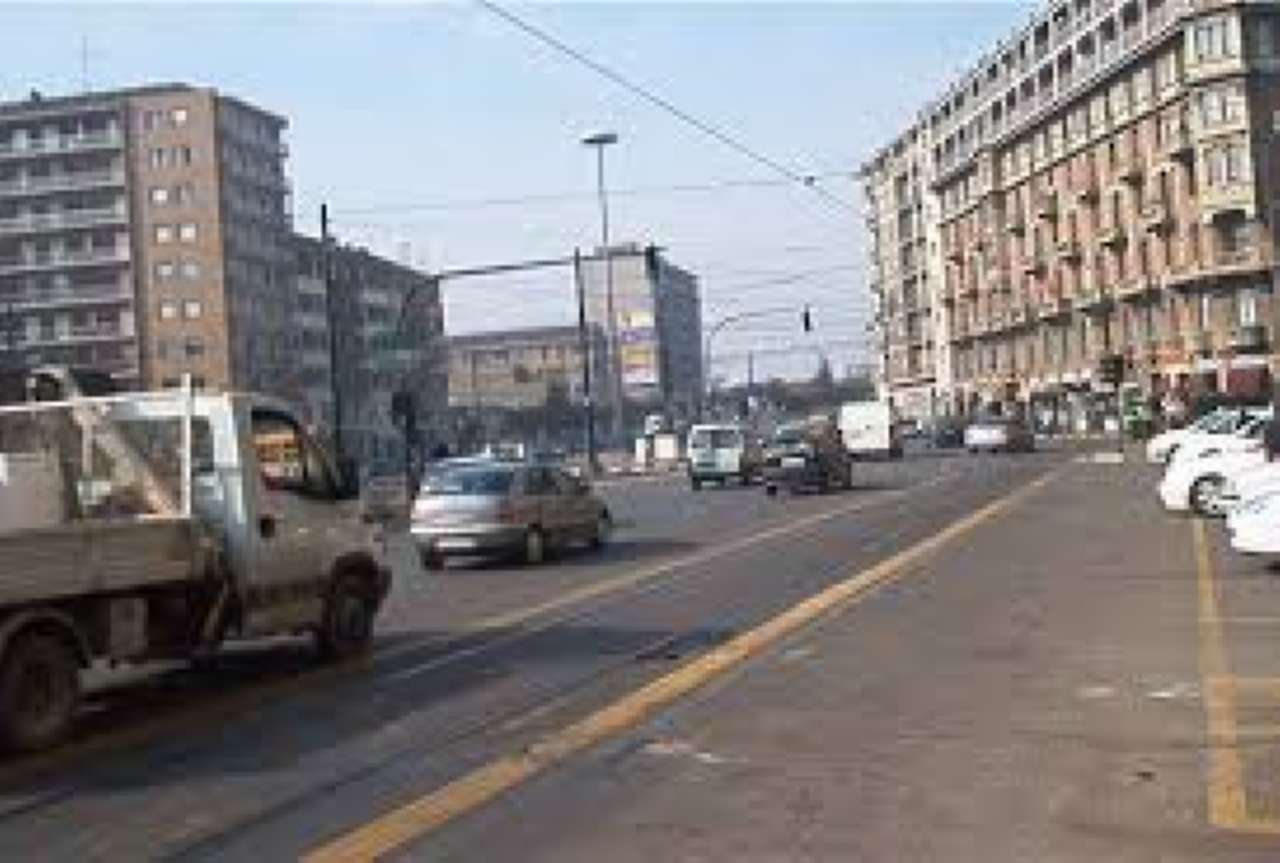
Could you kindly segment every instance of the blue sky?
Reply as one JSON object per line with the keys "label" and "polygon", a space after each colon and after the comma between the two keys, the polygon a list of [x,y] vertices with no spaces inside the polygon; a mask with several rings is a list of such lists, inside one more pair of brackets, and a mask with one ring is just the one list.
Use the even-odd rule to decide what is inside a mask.
{"label": "blue sky", "polygon": [[[730,188],[711,192],[660,191],[674,185],[777,178],[768,171],[535,41],[481,7],[468,4],[99,4],[0,5],[0,99],[18,98],[34,87],[54,95],[82,89],[82,42],[88,45],[88,80],[95,89],[165,79],[215,86],[288,117],[297,226],[314,232],[319,202],[329,201],[339,237],[431,269],[563,254],[598,241],[593,158],[578,142],[584,131],[608,127],[622,138],[608,155],[615,238],[657,242],[676,262],[701,274],[706,318],[768,305],[812,303],[818,332],[806,339],[791,318],[765,319],[718,339],[719,373],[740,379],[749,347],[759,350],[757,376],[807,374],[820,348],[840,367],[860,357],[867,310],[862,217],[829,205],[808,190],[792,186]],[[1030,7],[1012,3],[911,2],[824,4],[544,4],[510,6],[521,16],[769,156],[804,173],[852,172],[969,61],[1024,20]],[[446,325],[450,332],[571,321],[573,312],[567,274],[548,273],[446,285]],[[851,177],[835,175],[824,187],[862,209],[860,190]],[[476,201],[542,195],[556,200],[477,207]],[[801,272],[816,274],[781,287],[760,283]]]}

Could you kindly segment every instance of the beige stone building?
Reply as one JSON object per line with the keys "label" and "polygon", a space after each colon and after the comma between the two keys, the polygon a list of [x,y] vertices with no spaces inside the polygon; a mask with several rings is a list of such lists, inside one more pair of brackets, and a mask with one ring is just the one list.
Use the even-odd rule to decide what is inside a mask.
{"label": "beige stone building", "polygon": [[0,104],[0,362],[12,364],[62,363],[108,370],[126,386],[171,385],[188,372],[200,386],[254,388],[296,398],[299,390],[293,374],[291,213],[285,168],[284,119],[210,89],[169,84],[46,99],[34,92],[26,101]]}
{"label": "beige stone building", "polygon": [[[558,387],[570,404],[581,404],[583,359],[579,329],[575,326],[554,326],[487,332],[451,337],[449,343],[448,401],[451,408],[525,410],[545,407],[551,394]],[[608,386],[604,376],[607,355],[605,338],[601,328],[593,326],[588,329],[589,353],[592,360],[592,394],[597,403]]]}
{"label": "beige stone building", "polygon": [[[1195,0],[1068,0],[1050,4],[920,114],[913,127],[865,168],[872,215],[882,237],[896,199],[884,200],[884,188],[900,175],[904,142],[917,141],[915,164],[925,179],[925,209],[936,205],[937,251],[927,299],[937,322],[932,371],[944,410],[970,410],[985,404],[1028,406],[1082,423],[1108,388],[1097,381],[1098,360],[1107,353],[1123,354],[1129,366],[1125,387],[1149,395],[1214,391],[1264,398],[1275,370],[1275,194],[1280,178],[1276,136],[1280,119],[1280,3]],[[889,358],[884,386],[891,394],[903,388],[893,362],[906,305],[900,279],[878,282],[880,352]],[[900,248],[877,238],[873,257],[880,271]]]}

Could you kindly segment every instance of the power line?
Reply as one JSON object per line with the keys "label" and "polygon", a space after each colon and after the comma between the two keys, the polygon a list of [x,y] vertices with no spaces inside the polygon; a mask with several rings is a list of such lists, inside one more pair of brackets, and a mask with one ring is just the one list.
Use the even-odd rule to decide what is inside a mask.
{"label": "power line", "polygon": [[681,109],[669,101],[594,59],[490,0],[474,0],[479,6],[502,18],[526,33],[694,128],[754,161],[814,192],[827,202],[849,212],[858,212],[856,207],[817,184],[817,176],[810,174],[803,174],[757,151],[714,126]]}
{"label": "power line", "polygon": [[[593,204],[597,196],[596,191],[564,191],[485,198],[427,201],[351,207],[340,207],[332,209],[335,214],[361,216],[385,213],[405,213],[435,211],[449,211],[583,202]],[[610,197],[626,197],[671,194],[710,193],[735,190],[784,188],[793,185],[793,181],[758,178],[749,178],[616,189],[609,190]],[[814,178],[853,177],[852,171],[833,171],[815,175]]]}

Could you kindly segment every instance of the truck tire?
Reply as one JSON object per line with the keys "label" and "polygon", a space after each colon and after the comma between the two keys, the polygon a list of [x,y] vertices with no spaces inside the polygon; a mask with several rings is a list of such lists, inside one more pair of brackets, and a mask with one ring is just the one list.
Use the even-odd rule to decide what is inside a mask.
{"label": "truck tire", "polygon": [[11,644],[0,668],[0,741],[9,750],[30,751],[46,748],[58,742],[68,734],[74,722],[80,700],[79,656],[67,639],[53,632],[35,630],[18,635]]}
{"label": "truck tire", "polygon": [[374,612],[374,606],[370,599],[368,586],[356,575],[341,575],[336,578],[326,603],[323,620],[316,633],[317,646],[322,657],[328,660],[339,660],[355,656],[368,650],[372,640]]}

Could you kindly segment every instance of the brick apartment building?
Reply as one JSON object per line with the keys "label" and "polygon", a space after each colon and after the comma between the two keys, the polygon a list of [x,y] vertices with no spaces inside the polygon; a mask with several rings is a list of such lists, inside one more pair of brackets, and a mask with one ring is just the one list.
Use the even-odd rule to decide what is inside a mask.
{"label": "brick apartment building", "polygon": [[1274,288],[1276,231],[1273,201],[1280,181],[1280,5],[1202,0],[1068,0],[1046,7],[920,113],[914,125],[864,167],[873,245],[871,282],[878,301],[881,384],[885,394],[913,405],[912,413],[969,411],[991,405],[1031,407],[1080,425],[1108,388],[1097,381],[1098,360],[1106,353],[1124,354],[1129,369],[1125,387],[1147,394],[1220,392],[1265,398],[1277,369]]}
{"label": "brick apartment building", "polygon": [[293,337],[289,330],[292,269],[291,220],[282,118],[207,88],[168,84],[48,99],[35,92],[27,100],[0,104],[0,364],[68,363],[110,371],[125,386],[153,387],[173,383],[189,372],[200,386],[253,388],[296,397],[291,377]]}

